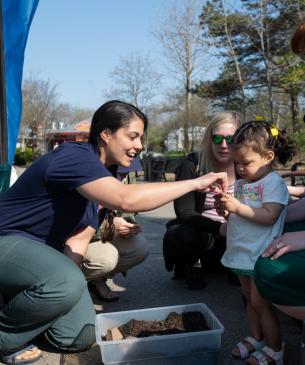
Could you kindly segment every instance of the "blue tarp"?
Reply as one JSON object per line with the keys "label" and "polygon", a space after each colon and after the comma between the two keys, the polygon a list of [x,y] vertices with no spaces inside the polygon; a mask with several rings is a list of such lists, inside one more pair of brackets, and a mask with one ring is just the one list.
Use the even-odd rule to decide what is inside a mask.
{"label": "blue tarp", "polygon": [[30,27],[34,15],[38,4],[39,0],[2,0],[3,38],[4,36],[4,59],[5,65],[6,87],[7,114],[8,136],[8,165],[12,165],[14,157],[21,119],[22,97],[21,86],[22,88],[22,78],[24,59],[24,53]]}

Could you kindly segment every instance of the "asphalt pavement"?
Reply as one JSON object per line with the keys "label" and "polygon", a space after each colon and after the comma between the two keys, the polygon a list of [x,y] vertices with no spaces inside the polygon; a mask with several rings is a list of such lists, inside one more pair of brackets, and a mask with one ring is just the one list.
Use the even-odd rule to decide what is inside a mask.
{"label": "asphalt pavement", "polygon": [[[120,293],[120,301],[112,303],[101,303],[95,300],[96,312],[112,312],[164,306],[198,303],[205,303],[218,318],[225,328],[222,338],[222,344],[218,359],[218,365],[233,365],[241,364],[241,361],[233,360],[230,354],[231,347],[248,334],[247,329],[246,314],[240,288],[229,283],[225,274],[208,274],[207,279],[207,287],[199,291],[189,291],[184,282],[171,280],[172,273],[167,272],[164,266],[162,251],[162,238],[165,231],[165,224],[169,219],[174,217],[173,204],[168,204],[163,207],[149,212],[138,214],[137,221],[142,225],[144,234],[150,243],[151,253],[143,263],[129,271],[126,279],[121,275],[116,275],[113,280],[112,288]],[[300,339],[300,330],[295,321],[285,316],[281,315],[283,326],[283,336],[290,359],[286,364],[293,365],[299,365],[297,357]],[[92,350],[82,353],[62,356],[61,365],[95,365],[102,364],[99,346],[95,346]]]}
{"label": "asphalt pavement", "polygon": [[[231,347],[248,334],[245,309],[242,299],[240,287],[230,284],[225,274],[207,274],[207,285],[205,289],[197,291],[189,291],[184,282],[171,280],[172,273],[167,272],[164,266],[162,251],[162,238],[165,231],[165,223],[174,216],[173,206],[171,203],[150,212],[140,213],[136,219],[143,229],[143,233],[149,242],[151,251],[147,259],[141,264],[129,271],[126,278],[119,274],[115,276],[111,284],[112,288],[120,294],[119,302],[109,303],[101,303],[95,297],[94,302],[97,313],[121,311],[166,306],[196,303],[205,303],[218,318],[225,328],[222,338],[222,345],[219,353],[217,365],[234,365],[242,362],[234,360],[230,355]],[[82,353],[74,354],[61,354],[50,351],[43,351],[43,358],[35,363],[39,365],[101,365],[102,361],[99,347],[95,345],[91,350]],[[298,356],[301,331],[296,322],[290,318],[280,314],[282,323],[283,339],[285,341],[288,358],[285,365],[299,365]]]}

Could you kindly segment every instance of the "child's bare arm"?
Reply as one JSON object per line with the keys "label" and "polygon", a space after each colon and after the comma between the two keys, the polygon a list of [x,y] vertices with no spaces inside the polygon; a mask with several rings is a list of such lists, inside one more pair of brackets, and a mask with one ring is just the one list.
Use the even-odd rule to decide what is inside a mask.
{"label": "child's bare arm", "polygon": [[277,220],[280,214],[283,207],[283,204],[269,202],[267,203],[263,203],[263,206],[260,208],[253,208],[241,203],[240,201],[229,194],[222,193],[221,196],[220,201],[224,208],[225,209],[242,217],[256,223],[264,225],[270,225],[274,224]]}

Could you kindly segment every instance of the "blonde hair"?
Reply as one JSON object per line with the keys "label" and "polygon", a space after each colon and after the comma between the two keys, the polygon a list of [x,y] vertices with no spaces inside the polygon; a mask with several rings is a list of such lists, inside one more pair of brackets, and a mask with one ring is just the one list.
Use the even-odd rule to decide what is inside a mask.
{"label": "blonde hair", "polygon": [[200,174],[205,174],[209,172],[218,170],[217,162],[214,155],[212,147],[212,140],[211,136],[212,136],[213,129],[223,124],[232,124],[236,126],[236,130],[240,126],[241,122],[239,117],[237,113],[233,111],[225,111],[216,114],[207,126],[202,140],[200,148],[198,161],[200,161],[198,165]]}

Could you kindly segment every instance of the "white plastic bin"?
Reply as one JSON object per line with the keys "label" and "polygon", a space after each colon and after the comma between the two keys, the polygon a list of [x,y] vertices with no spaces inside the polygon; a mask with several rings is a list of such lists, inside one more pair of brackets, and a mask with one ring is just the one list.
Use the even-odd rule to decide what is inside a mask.
{"label": "white plastic bin", "polygon": [[[96,316],[96,336],[97,342],[100,347],[103,363],[106,365],[114,364],[135,365],[196,365],[194,364],[216,365],[217,361],[217,355],[221,346],[221,335],[225,329],[209,308],[203,303],[152,308],[137,310],[125,311],[100,314]],[[141,320],[164,320],[172,312],[176,312],[180,314],[184,312],[192,312],[197,311],[202,313],[210,329],[211,330],[149,337],[114,341],[103,341],[101,337],[106,335],[108,329],[122,325],[132,319]]]}

